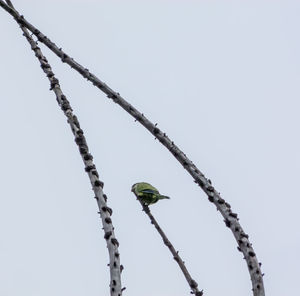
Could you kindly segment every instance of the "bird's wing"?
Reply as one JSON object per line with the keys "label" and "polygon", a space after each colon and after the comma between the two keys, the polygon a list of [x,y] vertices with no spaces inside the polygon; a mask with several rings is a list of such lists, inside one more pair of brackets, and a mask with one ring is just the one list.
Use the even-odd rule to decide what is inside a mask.
{"label": "bird's wing", "polygon": [[149,189],[145,189],[140,192],[146,193],[157,194],[159,193],[155,190]]}
{"label": "bird's wing", "polygon": [[140,192],[145,192],[159,194],[158,190],[154,187],[151,185],[147,183],[142,182],[137,185],[137,191]]}

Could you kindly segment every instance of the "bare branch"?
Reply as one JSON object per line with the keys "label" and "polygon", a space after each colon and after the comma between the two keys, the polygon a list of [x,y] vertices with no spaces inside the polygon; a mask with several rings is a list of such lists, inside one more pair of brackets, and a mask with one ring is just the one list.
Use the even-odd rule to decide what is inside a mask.
{"label": "bare branch", "polygon": [[[119,244],[115,236],[111,217],[112,213],[112,209],[108,207],[106,202],[107,198],[103,191],[104,184],[100,179],[95,165],[93,162],[93,157],[89,152],[88,146],[82,129],[81,129],[77,118],[73,113],[70,104],[60,87],[58,79],[56,79],[47,60],[34,40],[30,36],[27,30],[21,24],[21,27],[23,34],[26,38],[39,61],[42,69],[47,76],[50,82],[50,90],[54,91],[58,103],[67,118],[68,122],[70,126],[83,161],[95,195],[99,209],[99,213],[102,220],[103,228],[105,233],[104,237],[107,243],[110,261],[109,265],[110,269],[110,292],[111,296],[121,296],[123,290],[121,286],[121,276],[120,257],[118,249]],[[12,5],[11,1],[7,1],[11,7]]]}
{"label": "bare branch", "polygon": [[203,290],[199,291],[198,287],[198,283],[192,278],[189,272],[186,267],[184,262],[181,258],[179,254],[175,249],[171,242],[169,240],[166,235],[163,231],[154,217],[151,213],[149,207],[146,205],[137,197],[137,199],[141,204],[143,208],[143,210],[148,216],[151,222],[157,230],[161,237],[164,243],[168,248],[172,254],[173,255],[173,259],[177,262],[187,281],[192,291],[191,294],[193,294],[196,296],[202,296],[203,294]]}
{"label": "bare branch", "polygon": [[204,175],[182,151],[168,137],[168,136],[149,120],[140,112],[130,104],[118,93],[114,91],[108,86],[88,70],[75,61],[70,56],[65,53],[52,42],[43,34],[15,11],[9,7],[1,0],[0,1],[0,6],[13,16],[17,22],[23,25],[31,31],[42,42],[59,57],[64,62],[68,64],[83,76],[89,80],[115,102],[119,105],[138,121],[156,138],[166,147],[188,172],[193,178],[195,182],[201,187],[208,197],[209,201],[214,204],[223,217],[226,225],[232,232],[238,244],[238,250],[242,252],[246,261],[252,283],[253,296],[265,296],[262,274],[258,260],[247,235],[242,228],[239,222],[236,214],[232,212],[231,207],[220,195],[214,188],[209,180]]}

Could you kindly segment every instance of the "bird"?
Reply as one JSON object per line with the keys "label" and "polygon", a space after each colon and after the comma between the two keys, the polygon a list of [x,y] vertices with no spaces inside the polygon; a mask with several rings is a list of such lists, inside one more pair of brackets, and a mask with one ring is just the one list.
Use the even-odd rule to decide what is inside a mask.
{"label": "bird", "polygon": [[158,200],[163,199],[170,199],[170,197],[163,195],[161,195],[157,189],[150,184],[148,183],[143,182],[139,182],[132,185],[131,191],[136,195],[136,197],[146,205],[150,205],[156,203]]}

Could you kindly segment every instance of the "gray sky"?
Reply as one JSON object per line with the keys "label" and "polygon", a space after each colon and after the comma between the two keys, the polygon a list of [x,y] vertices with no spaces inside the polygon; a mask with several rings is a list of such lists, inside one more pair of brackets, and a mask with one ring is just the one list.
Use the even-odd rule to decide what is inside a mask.
{"label": "gray sky", "polygon": [[[249,235],[264,272],[266,295],[298,295],[300,237],[298,211],[300,205],[298,189],[300,164],[299,117],[299,74],[300,58],[299,25],[300,2],[285,0],[217,1],[26,1],[14,0],[14,4],[25,17],[79,62],[117,91],[168,134],[213,183],[222,196],[239,215],[241,224]],[[57,296],[108,295],[108,255],[93,194],[70,130],[45,77],[18,27],[9,15],[0,8],[1,45],[0,50],[0,72],[2,107],[0,111],[1,136],[0,205],[0,294],[8,296]],[[246,265],[231,233],[225,226],[220,215],[204,194],[164,147],[126,113],[42,46],[84,130],[112,208],[116,235],[120,242],[121,262],[125,267],[122,280],[128,296],[174,296],[189,295],[189,289],[176,264],[130,191],[131,185],[138,181],[149,181],[172,199],[152,206],[152,211],[182,256],[193,276],[208,295],[251,295],[251,285]]]}

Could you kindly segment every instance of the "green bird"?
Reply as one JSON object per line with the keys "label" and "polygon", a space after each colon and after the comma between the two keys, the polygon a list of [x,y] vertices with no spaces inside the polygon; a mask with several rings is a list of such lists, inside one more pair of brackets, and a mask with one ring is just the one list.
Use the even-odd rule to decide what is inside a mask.
{"label": "green bird", "polygon": [[170,199],[170,197],[163,195],[161,195],[157,189],[148,183],[142,182],[132,185],[131,191],[136,195],[138,199],[142,201],[144,204],[149,205],[156,203],[158,200],[163,199]]}

